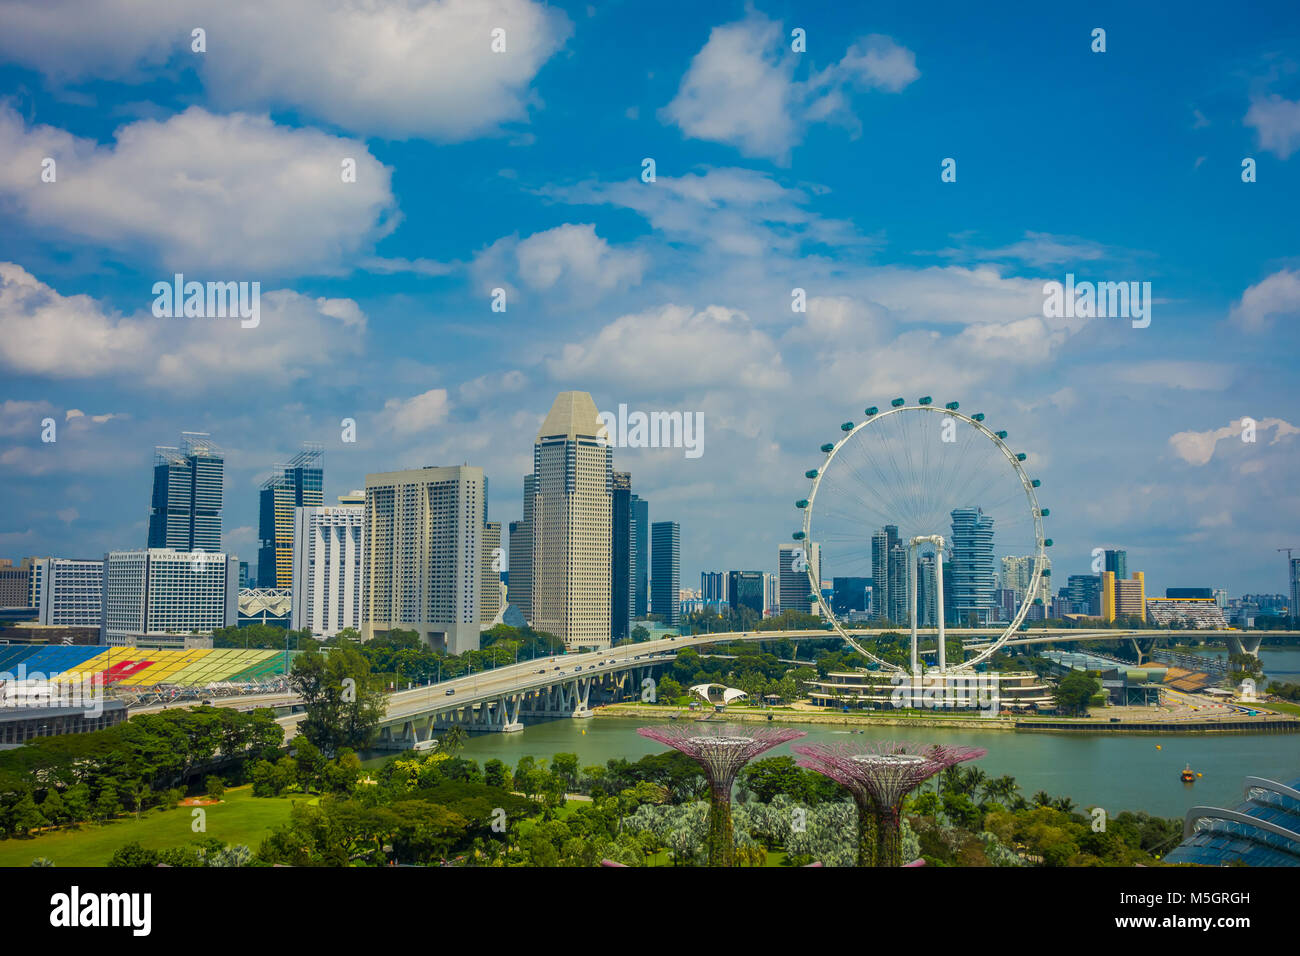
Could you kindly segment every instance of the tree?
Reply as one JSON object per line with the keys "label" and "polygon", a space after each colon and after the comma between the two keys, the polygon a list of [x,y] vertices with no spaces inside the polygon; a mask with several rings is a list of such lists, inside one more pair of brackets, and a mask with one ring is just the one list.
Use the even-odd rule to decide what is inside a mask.
{"label": "tree", "polygon": [[217,801],[223,800],[225,789],[225,781],[218,775],[210,775],[205,778],[205,787],[207,795]]}
{"label": "tree", "polygon": [[311,648],[297,655],[289,680],[290,684],[303,700],[306,716],[299,726],[299,732],[330,759],[343,748],[363,749],[370,741],[385,711],[384,692],[378,681],[373,678],[367,658],[352,643],[342,643],[325,653]]}
{"label": "tree", "polygon": [[1101,690],[1101,685],[1095,678],[1083,671],[1074,670],[1062,678],[1052,693],[1058,709],[1067,714],[1086,714],[1089,701]]}
{"label": "tree", "polygon": [[48,821],[36,804],[29,790],[14,807],[11,817],[11,826],[14,834],[21,837],[27,837],[31,831],[45,825]]}
{"label": "tree", "polygon": [[503,789],[509,789],[512,784],[509,769],[501,760],[494,758],[484,764],[484,781],[487,786]]}
{"label": "tree", "polygon": [[467,740],[468,735],[463,726],[455,724],[443,733],[438,741],[439,752],[454,756],[462,750]]}

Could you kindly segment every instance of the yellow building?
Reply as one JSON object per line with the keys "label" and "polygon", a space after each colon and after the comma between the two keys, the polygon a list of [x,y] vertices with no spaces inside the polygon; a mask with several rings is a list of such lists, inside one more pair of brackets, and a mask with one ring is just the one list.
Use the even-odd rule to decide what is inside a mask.
{"label": "yellow building", "polygon": [[1146,618],[1146,609],[1144,573],[1140,571],[1135,571],[1128,580],[1118,579],[1113,571],[1104,571],[1101,575],[1101,610],[1103,620],[1109,623],[1122,616],[1135,616],[1144,622]]}

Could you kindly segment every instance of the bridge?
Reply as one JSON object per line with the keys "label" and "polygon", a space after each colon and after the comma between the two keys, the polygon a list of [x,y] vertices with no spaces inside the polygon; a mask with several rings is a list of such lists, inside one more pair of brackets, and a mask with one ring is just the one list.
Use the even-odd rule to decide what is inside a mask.
{"label": "bridge", "polygon": [[[836,639],[836,632],[818,628],[800,630],[727,632],[671,637],[584,653],[565,654],[525,661],[389,694],[386,713],[380,724],[378,746],[382,749],[410,749],[433,741],[435,733],[459,725],[470,731],[511,732],[522,730],[524,718],[590,718],[592,694],[620,696],[640,692],[644,682],[658,668],[673,661],[682,648],[733,642]],[[1188,636],[1227,637],[1230,648],[1235,640],[1246,653],[1256,653],[1263,636],[1300,636],[1300,631],[1274,631],[1268,632],[1044,628],[1019,633],[1003,646],[1014,647],[1043,643],[1130,639],[1139,647],[1139,655],[1157,639]],[[1005,629],[993,627],[959,630],[967,650],[987,648]],[[304,714],[293,713],[277,718],[290,738],[295,734]],[[866,628],[848,630],[855,638],[902,632],[899,628]],[[287,697],[261,706],[292,705],[294,701]],[[935,637],[938,629],[918,629],[918,635]],[[233,699],[225,699],[220,705],[239,706]]]}

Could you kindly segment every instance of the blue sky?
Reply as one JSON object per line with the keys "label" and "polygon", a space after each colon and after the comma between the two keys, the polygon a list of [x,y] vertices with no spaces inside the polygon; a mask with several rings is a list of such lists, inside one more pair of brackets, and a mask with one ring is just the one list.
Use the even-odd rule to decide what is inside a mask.
{"label": "blue sky", "polygon": [[[925,394],[978,406],[1022,443],[1051,510],[1057,575],[1086,571],[1092,547],[1125,547],[1156,593],[1170,585],[1284,591],[1283,545],[1300,546],[1295,378],[1300,286],[1296,224],[1300,143],[1300,20],[1291,4],[1189,5],[1172,17],[1123,5],[1010,5],[996,12],[961,4],[555,4],[524,0],[348,3],[17,0],[0,10],[0,527],[0,555],[84,555],[145,544],[152,447],[206,429],[227,450],[226,547],[255,558],[257,482],[306,439],[324,442],[328,497],[361,485],[368,471],[468,461],[488,469],[493,520],[515,520],[534,433],[558,390],[587,389],[600,407],[703,412],[705,454],[689,461],[675,449],[619,449],[615,457],[659,519],[681,521],[684,585],[705,569],[775,565],[818,446],[866,405]],[[191,279],[261,282],[262,324],[153,317],[151,286],[179,271]],[[1042,285],[1069,272],[1084,280],[1152,282],[1153,322],[1044,319]],[[791,288],[807,289],[808,312],[791,314]],[[1259,422],[1254,444],[1239,441],[1243,415]],[[341,443],[340,419],[357,420],[357,443]],[[490,311],[490,289],[507,289],[507,312]],[[59,422],[55,444],[39,440],[44,417]],[[957,182],[939,181],[944,157],[957,159]],[[355,184],[337,175],[343,157],[358,161]],[[42,158],[56,159],[56,182],[40,182]],[[192,28],[206,29],[206,53],[191,52]],[[488,49],[496,26],[506,29],[506,53]],[[807,52],[791,52],[792,29],[806,30]],[[640,181],[643,158],[656,160],[656,183]],[[1257,182],[1241,182],[1244,157],[1256,160]],[[1106,29],[1106,52],[1091,52],[1093,28]]]}

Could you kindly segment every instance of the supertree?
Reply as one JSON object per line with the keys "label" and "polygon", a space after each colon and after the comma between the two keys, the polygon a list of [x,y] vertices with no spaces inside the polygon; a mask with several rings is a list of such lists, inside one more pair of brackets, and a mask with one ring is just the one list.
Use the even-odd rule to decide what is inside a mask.
{"label": "supertree", "polygon": [[854,797],[859,812],[859,836],[858,861],[860,866],[901,867],[901,809],[904,798],[924,781],[952,765],[984,756],[988,752],[981,748],[923,745],[905,742],[876,742],[867,744],[817,744],[794,746],[794,751],[804,758],[800,764],[844,785]]}
{"label": "supertree", "polygon": [[709,866],[733,867],[735,858],[731,808],[731,793],[737,774],[751,759],[785,742],[805,736],[805,732],[786,728],[764,728],[752,729],[728,725],[715,729],[702,730],[680,725],[639,727],[638,734],[677,750],[696,761],[702,768],[710,789],[710,803],[708,819],[707,856]]}

